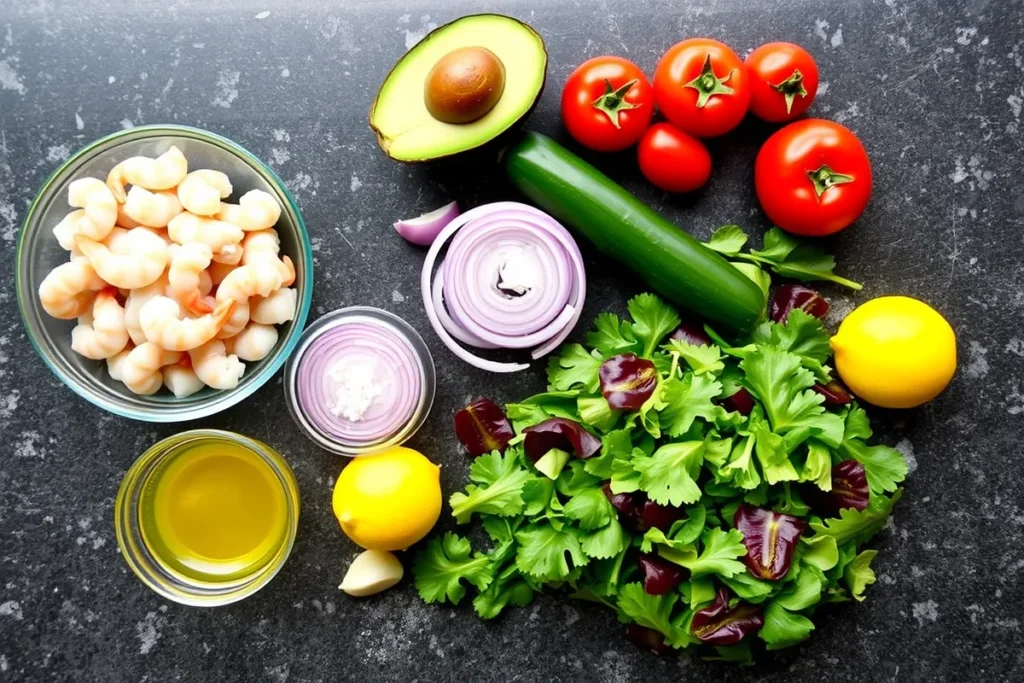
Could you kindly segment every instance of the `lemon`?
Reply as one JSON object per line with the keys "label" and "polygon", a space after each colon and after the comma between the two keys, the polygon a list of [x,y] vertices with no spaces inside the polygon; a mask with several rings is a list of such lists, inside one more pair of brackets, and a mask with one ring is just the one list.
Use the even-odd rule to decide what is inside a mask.
{"label": "lemon", "polygon": [[354,458],[342,471],[334,488],[332,504],[334,513],[346,535],[363,548],[384,551],[404,550],[425,536],[435,524],[440,514],[442,498],[439,476],[440,468],[417,451],[404,447],[393,447],[378,454]]}
{"label": "lemon", "polygon": [[923,302],[904,296],[887,296],[870,300],[857,308],[845,318],[830,343],[834,352],[836,369],[844,383],[860,398],[878,406],[890,408],[909,408],[918,406],[933,399],[948,385],[956,369],[956,339],[952,328],[940,314]]}

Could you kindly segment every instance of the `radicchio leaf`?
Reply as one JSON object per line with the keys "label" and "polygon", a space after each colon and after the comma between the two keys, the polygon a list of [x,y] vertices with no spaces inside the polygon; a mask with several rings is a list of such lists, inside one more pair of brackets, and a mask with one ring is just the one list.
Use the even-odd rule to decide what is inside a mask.
{"label": "radicchio leaf", "polygon": [[669,338],[683,341],[692,345],[698,346],[703,345],[709,346],[713,343],[711,339],[701,326],[691,324],[683,322],[672,333]]}
{"label": "radicchio leaf", "polygon": [[536,462],[552,449],[558,449],[571,453],[581,459],[586,459],[597,453],[601,447],[601,441],[578,423],[564,418],[551,418],[543,422],[524,429],[524,453],[532,460]]}
{"label": "radicchio leaf", "polygon": [[611,482],[607,481],[602,488],[603,493],[620,515],[629,518],[633,516],[636,509],[633,494],[629,493],[613,493],[611,489]]}
{"label": "radicchio leaf", "polygon": [[797,541],[807,526],[805,521],[793,516],[777,513],[747,504],[741,504],[734,515],[734,525],[744,536],[744,544],[748,553],[742,558],[751,573],[758,578],[768,580],[778,580],[784,577],[790,568]]}
{"label": "radicchio leaf", "polygon": [[665,595],[675,590],[685,578],[685,571],[681,566],[663,559],[656,554],[644,553],[639,556],[638,563],[642,573],[644,591],[651,595]]}
{"label": "radicchio leaf", "polygon": [[614,356],[604,361],[601,366],[599,372],[601,391],[611,408],[618,410],[638,410],[653,394],[657,386],[658,374],[653,363],[647,359],[642,359],[631,353]]}
{"label": "radicchio leaf", "polygon": [[850,459],[831,466],[832,487],[830,492],[821,491],[817,486],[809,486],[801,493],[817,513],[830,517],[838,517],[842,508],[853,508],[859,511],[865,510],[869,503],[869,487],[864,466],[856,460]]}
{"label": "radicchio leaf", "polygon": [[722,404],[727,410],[738,412],[744,416],[749,416],[753,409],[754,405],[754,399],[746,389],[741,387],[738,391],[722,400]]}
{"label": "radicchio leaf", "polygon": [[719,586],[715,599],[710,605],[695,613],[691,623],[691,630],[696,637],[706,643],[722,646],[733,645],[739,642],[746,636],[760,629],[764,624],[761,606],[741,602],[731,610],[728,608],[729,596],[725,588]]}
{"label": "radicchio leaf", "polygon": [[626,626],[626,636],[628,640],[638,647],[643,649],[650,650],[660,655],[672,654],[673,650],[665,641],[664,635],[653,629],[635,624],[630,624]]}
{"label": "radicchio leaf", "polygon": [[806,313],[819,319],[825,318],[830,308],[828,301],[817,291],[799,284],[785,284],[776,288],[772,297],[769,312],[770,318],[775,322],[784,324],[787,320],[790,312],[795,309],[801,309]]}
{"label": "radicchio leaf", "polygon": [[852,402],[853,398],[849,391],[843,384],[836,380],[832,380],[826,384],[815,384],[811,389],[825,397],[824,405],[834,407],[846,405]]}
{"label": "radicchio leaf", "polygon": [[454,418],[456,435],[467,451],[469,455],[477,456],[496,450],[503,453],[507,447],[509,442],[515,435],[507,417],[500,407],[489,399],[481,398],[471,403],[456,413]]}
{"label": "radicchio leaf", "polygon": [[651,528],[657,528],[663,532],[668,533],[673,523],[685,516],[685,511],[681,508],[661,504],[646,499],[636,505],[635,518],[635,525],[640,534]]}

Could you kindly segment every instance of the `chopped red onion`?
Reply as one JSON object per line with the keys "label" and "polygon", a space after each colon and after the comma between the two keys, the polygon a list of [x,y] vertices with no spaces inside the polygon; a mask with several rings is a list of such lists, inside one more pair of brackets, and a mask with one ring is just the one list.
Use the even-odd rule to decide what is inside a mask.
{"label": "chopped red onion", "polygon": [[398,234],[411,243],[422,246],[427,246],[431,245],[443,228],[460,214],[457,203],[453,201],[446,205],[417,217],[398,221],[394,223],[394,227]]}
{"label": "chopped red onion", "polygon": [[[475,367],[496,372],[516,372],[530,366],[523,363],[504,363],[484,359],[463,348],[459,343],[483,349],[532,349],[531,358],[537,359],[555,350],[570,333],[581,315],[586,292],[586,280],[581,254],[571,235],[552,217],[532,207],[517,202],[499,202],[478,207],[450,221],[431,244],[422,270],[421,285],[426,313],[440,339],[458,356]],[[434,274],[434,264],[449,239],[447,253]]]}

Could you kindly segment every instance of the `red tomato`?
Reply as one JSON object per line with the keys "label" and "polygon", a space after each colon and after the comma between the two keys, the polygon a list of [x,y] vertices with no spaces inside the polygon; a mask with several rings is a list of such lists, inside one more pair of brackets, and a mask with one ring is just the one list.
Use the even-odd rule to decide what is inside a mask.
{"label": "red tomato", "polygon": [[638,162],[643,175],[654,185],[668,192],[686,192],[698,189],[706,183],[710,177],[712,163],[710,154],[705,146],[699,140],[668,123],[657,123],[648,129],[640,141],[638,148]]}
{"label": "red tomato", "polygon": [[838,232],[854,222],[864,211],[871,193],[872,176],[869,158],[862,144],[850,130],[837,123],[819,119],[806,119],[789,124],[772,135],[761,148],[755,161],[755,189],[762,207],[771,221],[784,230],[798,235],[821,236]]}
{"label": "red tomato", "polygon": [[649,125],[654,112],[654,98],[650,82],[638,66],[626,59],[614,56],[599,56],[584,62],[570,76],[563,91],[561,109],[563,121],[570,134],[584,146],[600,151],[618,151],[627,148],[638,140]]}
{"label": "red tomato", "polygon": [[747,69],[736,54],[727,45],[711,39],[689,39],[676,44],[666,52],[655,71],[654,86],[656,103],[668,120],[684,131],[698,137],[712,137],[724,134],[736,127],[747,112],[750,100],[750,87]]}
{"label": "red tomato", "polygon": [[752,97],[750,107],[753,114],[768,122],[781,122],[795,119],[809,108],[815,97],[819,82],[819,73],[816,63],[808,52],[795,44],[783,42],[764,44],[752,52],[745,61],[750,76]]}

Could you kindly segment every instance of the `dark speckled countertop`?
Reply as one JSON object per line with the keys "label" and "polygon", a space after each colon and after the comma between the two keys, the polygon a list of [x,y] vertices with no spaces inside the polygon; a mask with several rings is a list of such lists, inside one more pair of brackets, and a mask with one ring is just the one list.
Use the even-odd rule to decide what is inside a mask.
{"label": "dark speckled countertop", "polygon": [[[1024,196],[1018,186],[1024,171],[1024,3],[1020,0],[801,0],[600,2],[588,0],[409,0],[405,2],[288,0],[137,3],[58,0],[0,0],[0,251],[0,496],[0,681],[546,681],[719,680],[940,681],[1024,680],[1024,447]],[[477,11],[503,11],[534,24],[550,48],[549,86],[529,126],[565,138],[557,117],[558,88],[583,58],[610,52],[628,56],[650,72],[664,49],[686,36],[714,35],[743,53],[766,41],[787,39],[807,46],[821,64],[822,86],[811,113],[842,122],[860,134],[873,159],[877,183],[872,203],[857,225],[830,242],[844,273],[867,284],[858,296],[831,289],[835,322],[862,300],[886,293],[914,294],[942,310],[959,333],[960,370],[948,392],[922,410],[874,414],[881,438],[906,453],[913,473],[890,526],[878,541],[877,580],[864,604],[839,606],[820,618],[813,640],[743,671],[688,659],[661,659],[628,645],[610,612],[549,597],[486,624],[469,609],[425,606],[408,582],[380,597],[356,601],[335,589],[354,550],[330,514],[330,489],[343,463],[308,443],[285,415],[279,377],[242,405],[194,425],[229,429],[264,439],[286,455],[298,478],[304,502],[297,546],[282,573],[262,592],[238,605],[204,611],[163,601],[137,581],[120,558],[112,528],[112,504],[121,476],[144,447],[180,429],[112,418],[78,399],[49,373],[22,333],[11,282],[19,223],[42,180],[80,146],[120,128],[165,121],[193,125],[227,135],[265,158],[294,190],[312,233],[316,262],[315,316],[340,306],[366,303],[401,314],[423,333],[435,357],[441,384],[433,417],[412,443],[442,463],[445,491],[462,486],[467,472],[446,417],[481,389],[499,401],[513,400],[543,388],[540,368],[510,377],[487,375],[456,361],[430,331],[416,289],[422,253],[394,236],[390,223],[456,198],[468,205],[513,196],[496,174],[435,172],[391,163],[378,151],[365,117],[376,88],[396,57],[438,23]],[[739,134],[712,145],[716,169],[709,188],[693,199],[667,198],[641,180],[630,157],[603,159],[603,167],[680,225],[703,237],[720,223],[737,222],[760,233],[766,226],[753,195],[750,167],[766,129],[747,122]],[[607,308],[619,310],[640,285],[585,249],[591,280],[584,320]]]}

